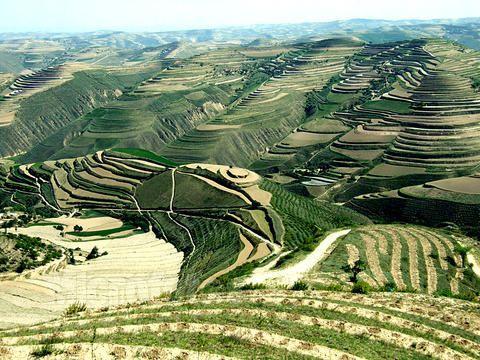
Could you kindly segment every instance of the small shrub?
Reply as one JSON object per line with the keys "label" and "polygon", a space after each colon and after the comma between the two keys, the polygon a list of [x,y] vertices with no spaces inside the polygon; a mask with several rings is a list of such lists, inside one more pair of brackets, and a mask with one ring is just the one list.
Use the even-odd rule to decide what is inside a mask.
{"label": "small shrub", "polygon": [[266,285],[260,283],[258,284],[247,284],[240,287],[240,290],[244,291],[253,290],[257,290],[266,289]]}
{"label": "small shrub", "polygon": [[359,259],[353,264],[353,266],[349,264],[347,264],[341,267],[345,272],[349,272],[351,273],[350,277],[350,281],[354,283],[355,285],[358,281],[358,275],[363,271],[366,269],[366,264],[363,260]]}
{"label": "small shrub", "polygon": [[393,282],[387,282],[383,287],[383,291],[388,292],[392,292],[397,291],[397,285]]}
{"label": "small shrub", "polygon": [[292,287],[291,286],[291,290],[296,291],[304,291],[309,289],[309,285],[306,283],[302,281],[296,281]]}
{"label": "small shrub", "polygon": [[352,288],[352,293],[363,294],[367,294],[371,289],[370,285],[366,282],[364,281],[357,281]]}
{"label": "small shrub", "polygon": [[454,257],[450,255],[447,255],[445,259],[450,265],[456,267],[457,265]]}
{"label": "small shrub", "polygon": [[95,245],[85,259],[88,260],[99,258],[97,257],[101,256],[97,247]]}
{"label": "small shrub", "polygon": [[35,358],[40,358],[55,354],[57,353],[52,344],[44,344],[39,348],[31,352],[31,355]]}
{"label": "small shrub", "polygon": [[460,256],[462,260],[462,267],[465,267],[466,265],[466,258],[468,253],[471,249],[471,247],[465,246],[464,246],[461,244],[457,243],[454,248],[454,252]]}
{"label": "small shrub", "polygon": [[28,268],[28,264],[27,264],[26,260],[22,259],[18,265],[15,270],[17,273],[21,273]]}
{"label": "small shrub", "polygon": [[86,311],[87,308],[85,303],[81,303],[77,302],[70,305],[65,309],[64,314],[66,316],[72,316],[81,312]]}

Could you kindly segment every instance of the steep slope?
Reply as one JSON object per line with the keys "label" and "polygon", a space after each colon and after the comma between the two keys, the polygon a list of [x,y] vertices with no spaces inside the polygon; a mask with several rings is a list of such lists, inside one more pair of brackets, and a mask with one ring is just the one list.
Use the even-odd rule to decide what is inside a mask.
{"label": "steep slope", "polygon": [[264,66],[264,72],[270,76],[251,91],[247,96],[232,104],[225,113],[198,127],[164,148],[162,152],[173,159],[184,162],[192,161],[231,164],[246,166],[258,159],[266,150],[303,122],[305,117],[305,93],[320,88],[333,76],[341,72],[348,57],[361,48],[362,42],[350,40],[335,39],[316,43],[301,44],[297,50],[286,53]]}
{"label": "steep slope", "polygon": [[165,68],[152,74],[116,101],[86,115],[68,129],[64,129],[45,141],[42,146],[51,148],[50,158],[62,158],[82,155],[112,147],[136,147],[157,151],[165,145],[182,136],[222,111],[235,99],[241,95],[243,87],[251,85],[249,79],[255,75],[263,57],[271,55],[247,56],[234,47],[223,47],[218,50],[213,50],[204,55],[200,55],[184,60],[165,60]]}
{"label": "steep slope", "polygon": [[362,194],[380,192],[440,179],[476,173],[479,164],[477,134],[480,98],[476,86],[479,76],[477,64],[479,56],[477,52],[452,43],[438,40],[413,40],[407,42],[367,45],[349,61],[344,71],[321,90],[310,94],[308,106],[312,109],[312,114],[306,123],[293,131],[251,167],[263,174],[267,174],[295,189],[306,189],[315,197],[343,202]]}
{"label": "steep slope", "polygon": [[[89,112],[93,109],[114,99],[121,95],[125,87],[142,79],[145,74],[139,73],[130,75],[116,72],[101,71],[84,71],[75,73],[73,79],[61,85],[35,94],[21,101],[20,107],[17,111],[14,120],[7,126],[0,127],[0,155],[4,157],[15,155],[27,151],[84,114]],[[41,159],[43,154],[36,151],[36,157]]]}

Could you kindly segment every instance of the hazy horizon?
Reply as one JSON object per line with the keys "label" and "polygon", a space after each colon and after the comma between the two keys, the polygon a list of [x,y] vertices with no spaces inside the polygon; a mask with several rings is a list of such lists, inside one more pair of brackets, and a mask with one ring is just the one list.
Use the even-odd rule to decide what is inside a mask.
{"label": "hazy horizon", "polygon": [[122,0],[105,0],[100,3],[93,0],[85,0],[81,2],[54,0],[35,1],[31,0],[19,0],[19,1],[3,4],[0,26],[0,33],[48,32],[53,33],[72,32],[111,31],[148,32],[205,29],[254,25],[287,24],[359,19],[384,20],[421,20],[471,18],[480,16],[480,2],[476,0],[460,0],[454,3],[447,1],[419,1],[407,0],[397,3],[389,3],[370,0],[363,1],[355,0],[339,0],[326,8],[321,2],[308,0],[297,0],[294,4],[269,0],[262,1],[246,0],[240,4],[234,3],[228,6],[226,1],[210,0],[199,2],[192,0],[185,0],[175,2],[139,0],[134,2]]}

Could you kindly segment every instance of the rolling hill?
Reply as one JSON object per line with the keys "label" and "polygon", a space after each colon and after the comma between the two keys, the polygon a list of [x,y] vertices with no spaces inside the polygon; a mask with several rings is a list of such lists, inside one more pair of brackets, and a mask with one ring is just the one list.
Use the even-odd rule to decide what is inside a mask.
{"label": "rolling hill", "polygon": [[249,358],[406,359],[480,359],[480,247],[478,241],[480,141],[480,54],[478,48],[478,19],[398,21],[356,19],[317,24],[277,25],[154,33],[134,33],[103,31],[81,34],[0,34],[0,292],[0,358],[211,359]]}
{"label": "rolling hill", "polygon": [[[316,202],[289,192],[248,170],[220,165],[194,164],[179,166],[164,158],[144,150],[130,149],[119,149],[99,152],[83,157],[10,167],[3,175],[2,186],[3,206],[13,206],[24,210],[33,206],[36,213],[51,217],[46,223],[34,223],[28,227],[20,227],[13,232],[40,238],[74,251],[79,245],[84,252],[96,245],[101,250],[106,247],[107,256],[93,260],[108,274],[115,270],[117,246],[127,240],[136,246],[136,254],[157,239],[168,243],[183,260],[176,265],[177,280],[163,290],[180,296],[190,294],[212,283],[220,276],[279,254],[282,249],[290,251],[299,247],[315,233],[319,242],[323,233],[338,227],[370,223],[367,218],[346,208],[327,203]],[[7,288],[8,298],[21,291],[23,298],[35,299],[41,293],[58,286],[56,274],[46,274],[41,282],[25,280],[25,289]],[[72,222],[80,226],[83,220],[75,218],[66,223],[69,215],[79,211],[95,222],[102,222],[98,212],[123,220],[117,225],[87,229],[88,220],[80,231],[74,231]],[[68,282],[44,298],[45,304],[33,307],[43,309],[52,295],[60,306],[72,296]],[[149,298],[147,294],[134,292],[117,298],[116,303]],[[97,291],[94,287],[81,297],[86,302],[93,302],[98,305],[106,303],[97,299]],[[83,267],[73,265],[57,275],[76,277]],[[163,291],[150,288],[148,295],[160,295]],[[123,285],[112,285],[113,294],[121,291]],[[168,267],[158,273],[159,279],[169,273]],[[15,300],[8,300],[12,306],[22,306]],[[58,315],[59,308],[55,307],[48,310]],[[150,276],[141,270],[138,276]],[[68,223],[71,230],[62,229]],[[113,239],[107,242],[103,238]]]}

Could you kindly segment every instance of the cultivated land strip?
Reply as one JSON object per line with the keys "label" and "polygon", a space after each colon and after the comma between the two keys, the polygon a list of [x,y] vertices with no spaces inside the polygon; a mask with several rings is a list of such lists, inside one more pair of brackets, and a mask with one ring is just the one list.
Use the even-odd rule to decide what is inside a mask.
{"label": "cultivated land strip", "polygon": [[[284,349],[294,353],[317,357],[334,356],[350,356],[365,352],[354,346],[348,351],[350,355],[340,352],[339,344],[326,348],[321,337],[308,337],[309,330],[332,332],[329,336],[354,336],[363,338],[367,347],[377,343],[400,355],[401,359],[407,353],[441,359],[466,359],[477,358],[480,354],[479,338],[480,318],[473,312],[477,305],[456,300],[429,297],[425,295],[399,294],[373,294],[369,296],[346,293],[317,292],[268,291],[256,292],[247,291],[240,294],[232,293],[203,295],[183,301],[155,303],[83,315],[80,319],[67,319],[24,329],[5,331],[1,332],[4,345],[8,346],[35,343],[53,338],[55,343],[75,342],[95,335],[99,342],[104,342],[105,335],[121,346],[122,341],[116,342],[115,337],[133,338],[155,334],[160,339],[173,331],[177,333],[204,334],[211,336],[238,336],[245,341]],[[279,326],[298,327],[305,330],[300,333],[295,330],[288,336],[280,336]],[[458,315],[443,322],[435,312],[454,313]],[[428,310],[422,310],[418,306],[425,306]],[[262,319],[269,319],[264,325]]]}
{"label": "cultivated land strip", "polygon": [[[140,359],[161,359],[176,360],[180,358],[188,360],[228,360],[236,358],[211,353],[177,348],[158,347],[150,346],[140,346],[92,343],[87,342],[85,343],[74,343],[70,344],[66,343],[55,344],[54,349],[62,353],[55,355],[55,359],[70,359],[75,358],[85,360],[95,360],[99,359],[114,360],[121,358],[127,360]],[[4,360],[28,359],[33,352],[42,348],[38,345],[21,345],[17,346],[0,346],[0,354]]]}

